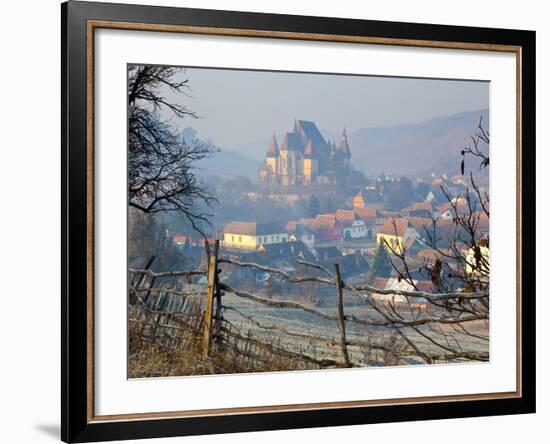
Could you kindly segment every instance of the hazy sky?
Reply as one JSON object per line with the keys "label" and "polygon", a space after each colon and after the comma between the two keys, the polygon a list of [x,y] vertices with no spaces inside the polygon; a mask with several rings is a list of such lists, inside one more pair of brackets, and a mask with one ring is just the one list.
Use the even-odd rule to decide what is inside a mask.
{"label": "hazy sky", "polygon": [[191,126],[198,131],[198,137],[204,139],[211,138],[222,148],[239,149],[240,144],[265,141],[266,146],[274,130],[278,134],[292,130],[293,118],[315,121],[321,130],[339,134],[344,125],[350,133],[359,128],[396,125],[421,122],[436,117],[454,114],[460,112],[489,108],[489,84],[485,82],[339,75],[290,73],[189,68],[185,71],[189,81],[191,97],[177,98],[201,116],[200,120],[187,119],[180,124],[181,128]]}

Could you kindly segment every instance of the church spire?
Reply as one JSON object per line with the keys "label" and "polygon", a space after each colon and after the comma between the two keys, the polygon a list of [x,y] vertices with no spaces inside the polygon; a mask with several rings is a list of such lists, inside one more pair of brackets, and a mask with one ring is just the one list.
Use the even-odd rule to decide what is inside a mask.
{"label": "church spire", "polygon": [[351,153],[349,147],[347,139],[347,135],[345,127],[343,129],[341,141],[339,146],[338,149],[341,153],[345,155],[345,157],[349,159],[351,157]]}
{"label": "church spire", "polygon": [[278,157],[279,155],[279,151],[275,133],[273,133],[272,139],[270,144],[267,150],[267,157]]}

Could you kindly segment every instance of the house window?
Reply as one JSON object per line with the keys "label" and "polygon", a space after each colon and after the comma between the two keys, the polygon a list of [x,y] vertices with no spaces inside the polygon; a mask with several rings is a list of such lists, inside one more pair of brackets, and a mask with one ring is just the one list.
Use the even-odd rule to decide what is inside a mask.
{"label": "house window", "polygon": [[242,241],[242,237],[240,235],[238,239],[239,243],[243,242]]}
{"label": "house window", "polygon": [[233,234],[231,237],[231,241],[234,242],[235,240],[235,238]]}
{"label": "house window", "polygon": [[266,235],[264,238],[264,243],[267,243],[267,239],[268,240]]}

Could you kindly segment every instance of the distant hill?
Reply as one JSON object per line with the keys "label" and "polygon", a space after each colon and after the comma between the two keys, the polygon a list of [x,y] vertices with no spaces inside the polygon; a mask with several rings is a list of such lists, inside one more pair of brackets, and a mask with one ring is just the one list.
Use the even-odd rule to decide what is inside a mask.
{"label": "distant hill", "polygon": [[[213,153],[212,157],[201,160],[196,164],[200,169],[199,174],[205,176],[218,176],[222,178],[228,178],[238,176],[244,176],[249,178],[255,183],[257,180],[261,162],[236,151],[225,149],[220,149],[218,146],[219,151]],[[188,143],[194,140],[197,136],[197,132],[194,128],[188,127],[180,132],[179,136]],[[213,140],[208,139],[205,141],[215,146],[217,146]]]}
{"label": "distant hill", "polygon": [[354,166],[368,175],[377,175],[381,173],[411,175],[429,173],[433,171],[451,174],[458,174],[460,167],[460,150],[470,143],[470,137],[476,130],[481,116],[487,125],[489,121],[489,111],[484,110],[465,112],[449,116],[434,119],[421,123],[388,127],[366,128],[355,130],[349,136]]}
{"label": "distant hill", "polygon": [[199,174],[206,176],[218,176],[222,178],[228,178],[238,176],[244,176],[249,178],[255,183],[258,178],[258,174],[260,167],[260,162],[246,156],[235,151],[221,150],[218,152],[214,153],[212,157],[199,161],[198,165],[202,170]]}
{"label": "distant hill", "polygon": [[[348,133],[354,167],[368,176],[374,176],[384,172],[391,175],[422,175],[434,172],[454,175],[460,173],[460,150],[470,143],[470,136],[476,131],[481,115],[485,124],[489,123],[489,109],[476,111],[470,111],[432,119],[421,123],[384,127],[361,128]],[[237,151],[226,148],[199,163],[203,175],[215,175],[225,178],[241,175],[250,178],[253,182],[257,181],[259,169],[264,158],[268,140],[243,142]],[[196,131],[192,128],[187,128],[180,133],[188,141],[196,137]],[[322,135],[338,142],[339,136],[328,130],[323,130]],[[478,167],[471,164],[466,164],[466,170]]]}

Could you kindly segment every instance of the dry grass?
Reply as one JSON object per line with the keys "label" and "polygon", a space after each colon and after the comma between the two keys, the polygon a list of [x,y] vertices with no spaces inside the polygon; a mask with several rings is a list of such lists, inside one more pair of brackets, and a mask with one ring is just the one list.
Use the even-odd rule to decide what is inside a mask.
{"label": "dry grass", "polygon": [[[202,304],[190,302],[181,312],[161,315],[156,312],[149,315],[137,307],[130,306],[128,377],[135,378],[287,371],[339,367],[342,359],[340,346],[337,337],[337,327],[331,322],[312,323],[308,316],[291,317],[284,311],[250,306],[241,302],[238,308],[269,328],[259,328],[250,321],[230,312],[225,313],[220,342],[214,340],[210,355],[205,357],[202,350],[204,317]],[[347,330],[348,340],[363,343],[348,348],[353,362],[361,366],[395,366],[422,363],[420,359],[395,330],[365,329],[349,324]],[[425,332],[438,339],[457,332],[445,325],[440,332],[427,325]],[[486,348],[489,343],[469,338],[470,342],[463,344],[474,350]],[[488,331],[488,323],[476,323],[470,326],[471,331],[483,335]],[[431,343],[415,337],[425,350],[430,350]],[[304,335],[300,337],[280,333],[285,329]],[[328,342],[310,340],[311,336],[328,338]],[[270,329],[269,325],[277,325],[281,331]],[[230,295],[226,295],[227,302],[231,303]]]}
{"label": "dry grass", "polygon": [[[304,362],[297,357],[275,354],[270,349],[270,343],[263,346],[257,342],[251,342],[244,340],[236,340],[213,345],[211,353],[208,357],[203,356],[202,343],[202,318],[187,324],[188,328],[184,335],[177,336],[177,340],[158,334],[152,341],[146,332],[151,329],[150,324],[142,322],[134,322],[129,324],[129,349],[128,372],[129,378],[161,377],[195,375],[224,374],[301,370],[313,367],[310,363]],[[179,322],[178,326],[184,329],[184,322]],[[144,328],[144,324],[149,326]]]}

